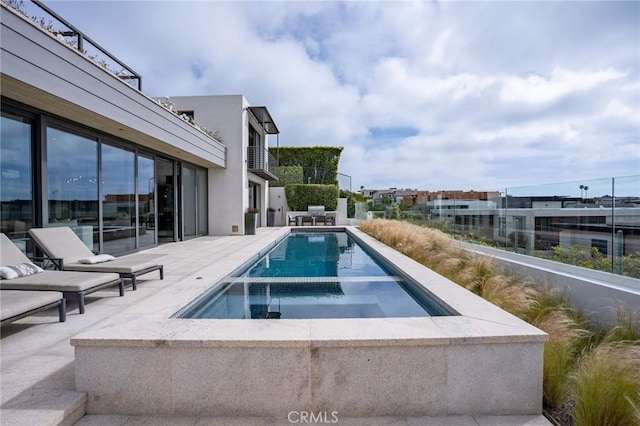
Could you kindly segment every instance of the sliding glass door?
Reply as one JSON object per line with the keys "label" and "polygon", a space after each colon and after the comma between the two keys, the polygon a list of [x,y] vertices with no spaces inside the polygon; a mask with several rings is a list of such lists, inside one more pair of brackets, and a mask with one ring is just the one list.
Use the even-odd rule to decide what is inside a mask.
{"label": "sliding glass door", "polygon": [[176,207],[177,203],[176,184],[176,174],[174,170],[174,161],[156,158],[156,174],[158,202],[157,209],[157,234],[159,242],[167,242],[176,241]]}
{"label": "sliding glass door", "polygon": [[206,170],[188,165],[183,165],[182,170],[182,184],[183,226],[185,238],[192,237],[199,235],[205,235],[207,232],[207,203]]}
{"label": "sliding glass door", "polygon": [[137,186],[138,202],[137,200],[138,212],[138,227],[139,247],[142,248],[152,246],[156,244],[156,229],[155,178],[155,166],[154,159],[140,154],[137,159],[137,167],[138,171]]}
{"label": "sliding glass door", "polygon": [[135,155],[133,151],[109,145],[103,143],[101,153],[102,190],[101,194],[102,204],[102,229],[103,251],[110,253],[121,253],[134,250],[136,246],[136,228],[137,224],[136,215],[135,190]]}
{"label": "sliding glass door", "polygon": [[70,227],[86,246],[94,251],[118,255],[154,246],[159,243],[176,241],[207,234],[207,169],[167,157],[127,141],[50,116],[42,112],[32,112],[16,105],[7,105],[3,99],[0,126],[0,229],[23,251],[33,255],[27,232],[31,227]]}
{"label": "sliding glass door", "polygon": [[93,250],[99,250],[99,211],[98,188],[98,144],[97,140],[52,127],[48,127],[46,145],[46,175],[47,179],[46,200],[48,209],[47,226],[68,226],[72,228],[89,248]]}
{"label": "sliding glass door", "polygon": [[25,118],[2,112],[0,126],[0,168],[1,172],[0,187],[0,224],[1,232],[8,236],[23,251],[27,251],[27,237],[26,232],[33,226],[34,218],[32,134],[33,127],[31,121]]}

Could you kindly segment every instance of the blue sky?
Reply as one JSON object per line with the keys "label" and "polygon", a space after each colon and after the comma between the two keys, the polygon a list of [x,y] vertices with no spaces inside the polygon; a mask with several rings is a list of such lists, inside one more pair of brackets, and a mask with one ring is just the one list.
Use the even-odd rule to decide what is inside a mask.
{"label": "blue sky", "polygon": [[51,1],[45,3],[142,75],[144,91],[151,96],[243,94],[252,105],[266,105],[279,126],[281,146],[343,145],[340,172],[352,176],[352,187],[482,190],[640,174],[640,2],[525,2],[293,1],[285,2]]}

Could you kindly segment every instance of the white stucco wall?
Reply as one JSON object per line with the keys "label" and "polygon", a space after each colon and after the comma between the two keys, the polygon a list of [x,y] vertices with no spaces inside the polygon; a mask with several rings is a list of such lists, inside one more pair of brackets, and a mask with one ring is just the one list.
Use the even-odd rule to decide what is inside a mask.
{"label": "white stucco wall", "polygon": [[226,168],[222,169],[209,168],[209,180],[208,203],[209,211],[208,226],[210,235],[226,235],[235,234],[242,235],[244,231],[244,223],[243,219],[244,205],[247,193],[246,151],[243,147],[243,142],[246,138],[244,111],[247,103],[242,95],[227,95],[223,96],[194,96],[184,97],[178,96],[170,98],[176,108],[181,111],[194,111],[194,119],[208,129],[219,134],[227,148],[227,155]]}
{"label": "white stucco wall", "polygon": [[275,209],[275,215],[274,226],[286,226],[286,212],[290,210],[287,204],[285,194],[284,187],[270,187],[268,192],[269,196],[268,206]]}
{"label": "white stucco wall", "polygon": [[252,118],[247,109],[250,105],[243,95],[214,95],[210,96],[178,96],[170,98],[176,109],[180,111],[193,111],[195,120],[208,129],[219,134],[224,144],[227,148],[226,169],[209,168],[209,235],[244,235],[244,213],[248,206],[250,181],[260,185],[259,207],[261,212],[259,224],[266,227],[266,212],[268,204],[268,183],[262,178],[247,171],[248,126],[251,119],[256,130],[261,131],[260,125]]}

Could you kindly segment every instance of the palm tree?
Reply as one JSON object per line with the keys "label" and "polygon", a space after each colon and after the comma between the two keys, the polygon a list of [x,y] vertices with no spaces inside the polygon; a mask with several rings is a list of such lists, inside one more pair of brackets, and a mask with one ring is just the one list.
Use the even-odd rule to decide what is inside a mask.
{"label": "palm tree", "polygon": [[585,187],[585,186],[581,184],[579,187],[581,191],[581,199],[584,199],[584,195],[583,191]]}
{"label": "palm tree", "polygon": [[588,197],[587,192],[589,188],[588,186],[584,186],[584,189],[585,193],[584,198],[587,198]]}

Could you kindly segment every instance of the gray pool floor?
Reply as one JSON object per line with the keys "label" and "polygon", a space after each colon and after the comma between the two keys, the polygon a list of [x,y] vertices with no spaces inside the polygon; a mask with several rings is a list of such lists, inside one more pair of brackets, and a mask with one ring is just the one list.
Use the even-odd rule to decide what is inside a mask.
{"label": "gray pool floor", "polygon": [[[176,283],[213,264],[226,265],[236,258],[258,250],[287,231],[283,228],[260,228],[255,236],[206,237],[158,246],[145,252],[167,255],[161,259],[165,267],[165,280],[160,280],[156,271],[140,278],[137,292],[128,287],[123,298],[118,296],[117,288],[107,289],[87,296],[87,307],[85,315],[79,315],[75,303],[69,303],[66,323],[58,323],[56,310],[46,311],[2,327],[0,345],[0,422],[3,426],[76,424],[84,426],[113,425],[247,425],[283,425],[292,424],[285,413],[282,418],[143,416],[111,415],[85,415],[84,407],[86,395],[75,391],[74,351],[68,340],[82,332],[126,322],[154,314],[154,307],[144,302],[152,296],[156,301],[160,293],[170,300],[176,291]],[[494,426],[547,425],[551,424],[542,416],[456,416],[452,417],[388,418],[338,418],[339,425],[427,425]]]}

